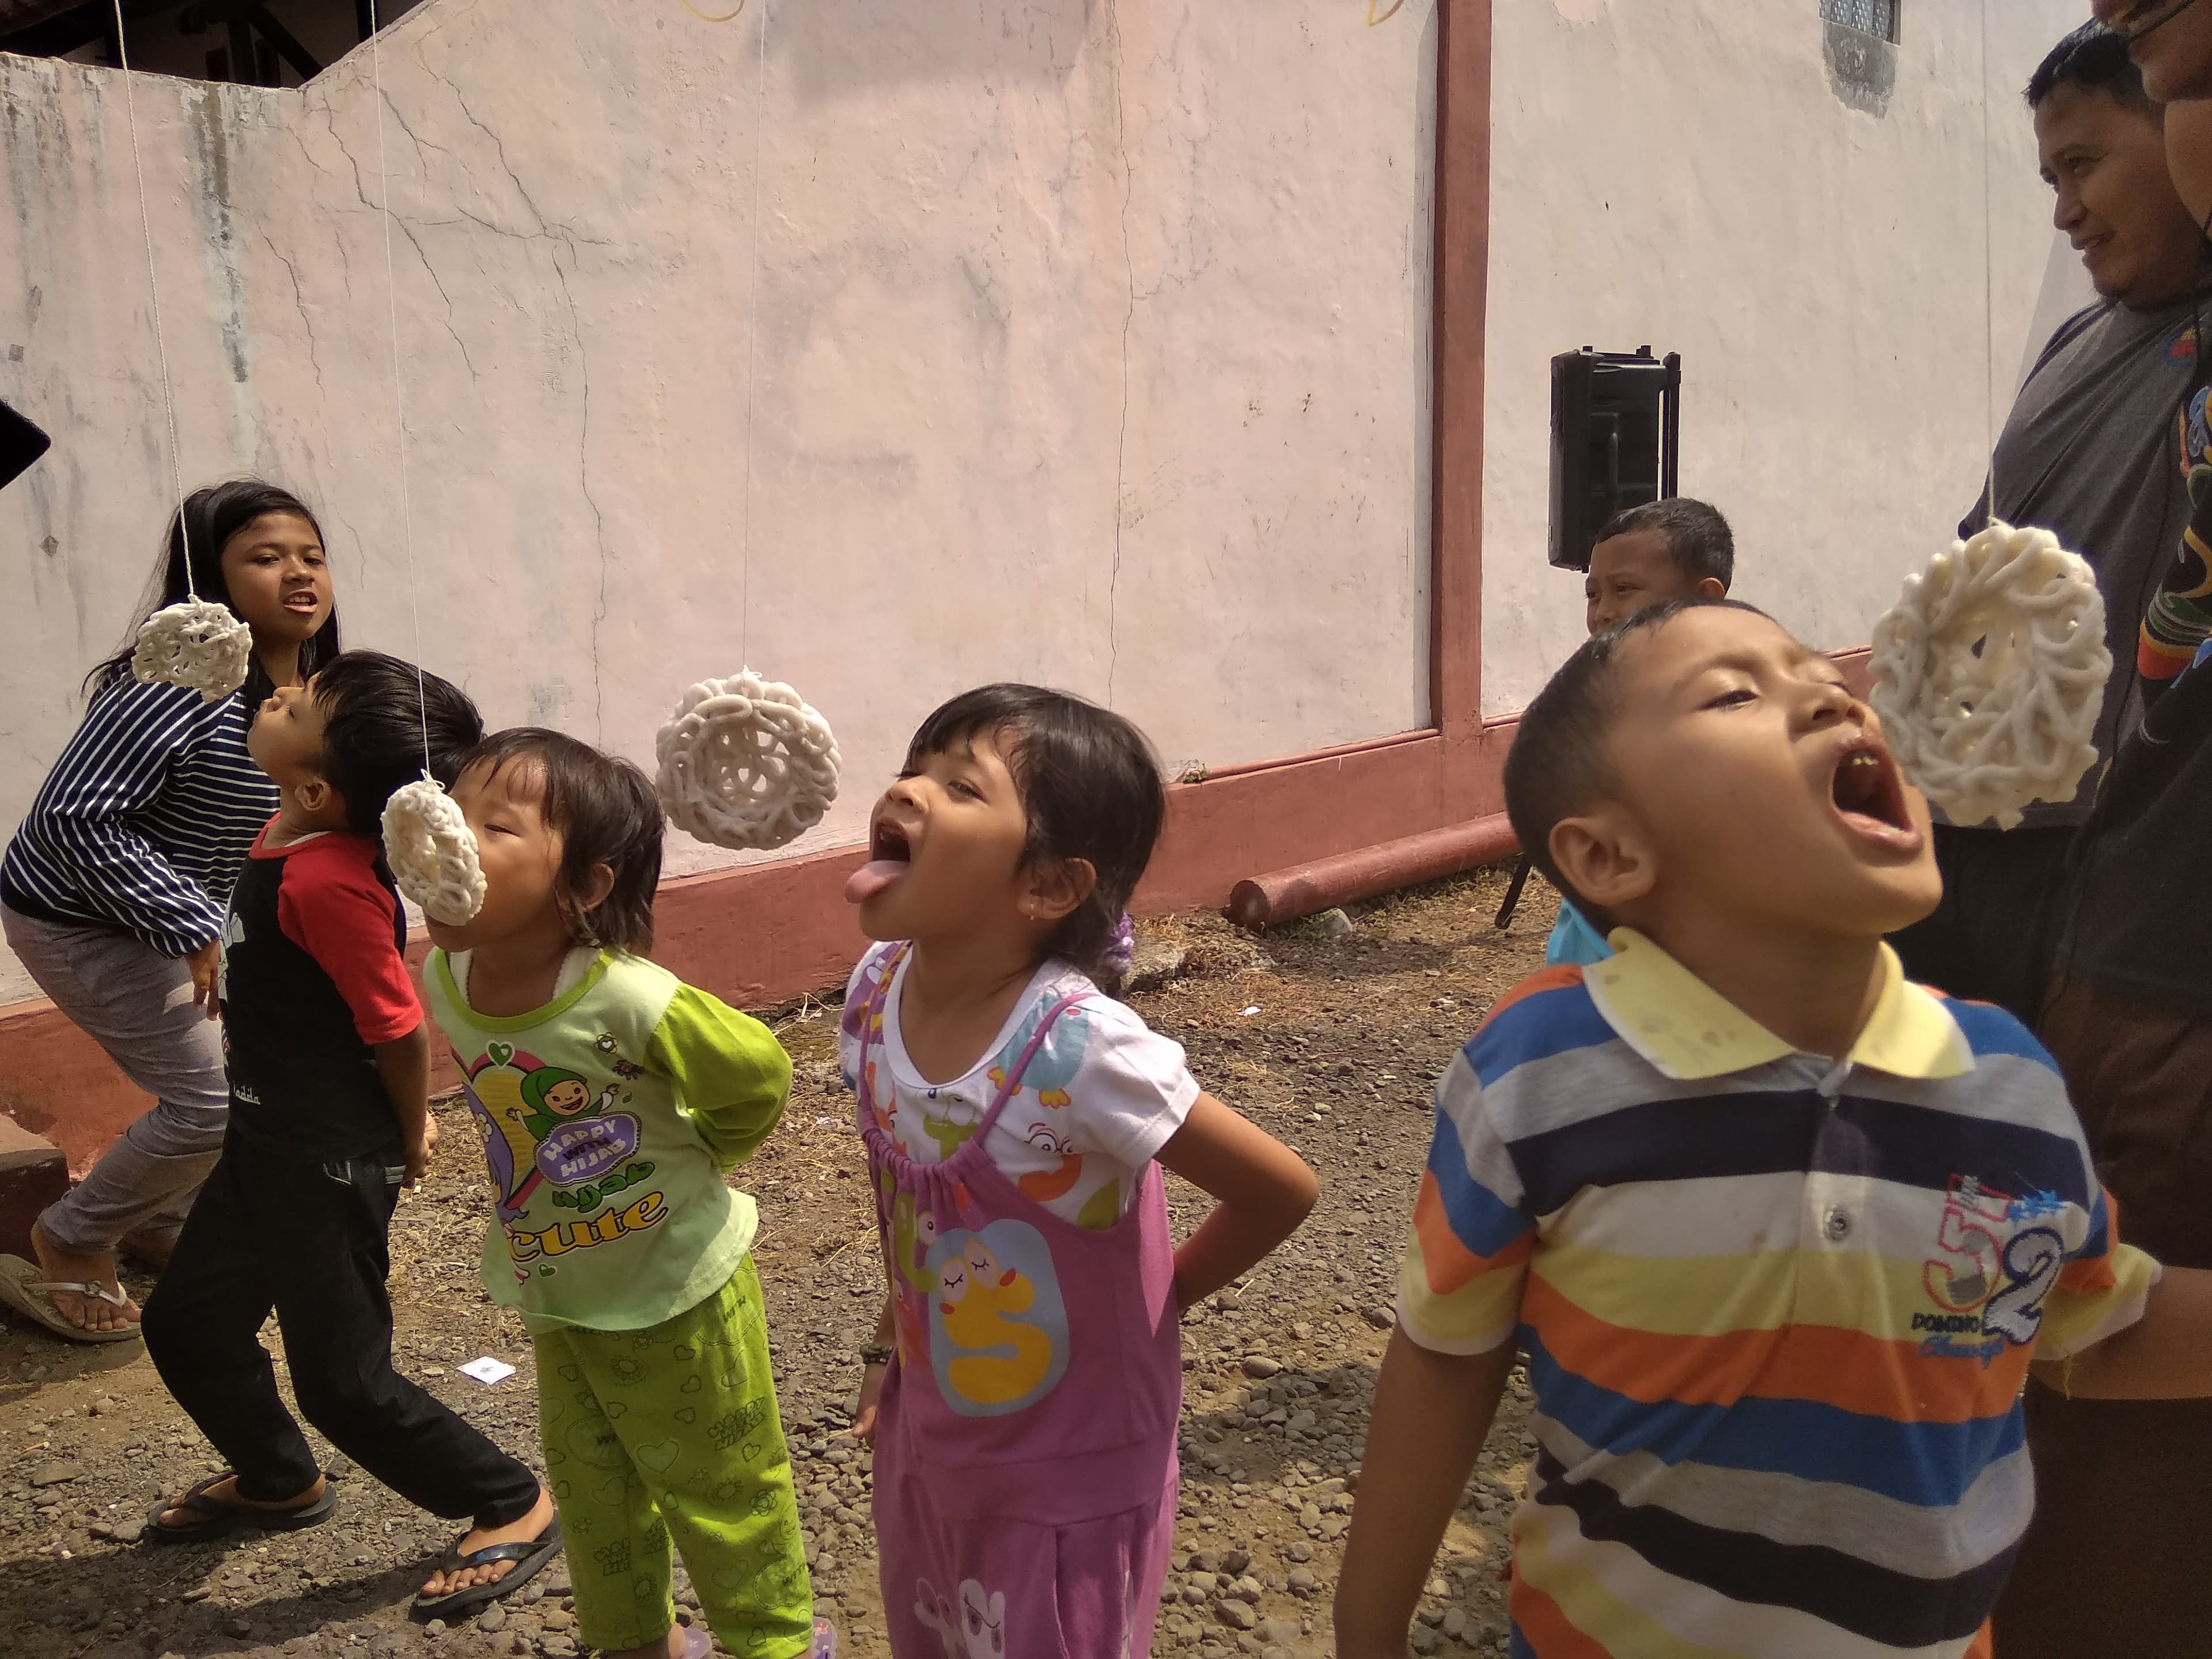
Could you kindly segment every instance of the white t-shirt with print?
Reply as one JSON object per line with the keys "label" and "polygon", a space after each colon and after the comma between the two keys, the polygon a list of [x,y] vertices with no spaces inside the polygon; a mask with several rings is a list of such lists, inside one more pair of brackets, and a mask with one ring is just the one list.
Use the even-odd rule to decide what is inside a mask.
{"label": "white t-shirt with print", "polygon": [[[1145,1168],[1183,1122],[1199,1092],[1178,1043],[1151,1030],[1133,1010],[1099,992],[1087,976],[1065,961],[1049,961],[1039,969],[981,1059],[962,1077],[934,1085],[921,1078],[908,1059],[900,1030],[899,1005],[907,957],[902,957],[884,1006],[884,1022],[872,1048],[872,1103],[880,1116],[888,1110],[890,1138],[902,1153],[920,1163],[943,1162],[969,1139],[1045,1013],[1065,996],[1090,994],[1055,1020],[985,1143],[993,1164],[1044,1207],[1079,1226],[1109,1227],[1134,1202]],[[840,1044],[845,1079],[857,1089],[861,1021],[893,945],[878,945],[863,958],[848,983]]]}

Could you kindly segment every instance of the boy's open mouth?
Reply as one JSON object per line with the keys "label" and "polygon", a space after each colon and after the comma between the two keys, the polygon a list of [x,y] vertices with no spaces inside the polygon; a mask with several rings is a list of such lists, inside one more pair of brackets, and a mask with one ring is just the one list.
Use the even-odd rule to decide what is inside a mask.
{"label": "boy's open mouth", "polygon": [[1857,831],[1912,833],[1914,828],[1907,810],[1902,782],[1894,763],[1885,750],[1869,740],[1849,745],[1839,756],[1831,783],[1832,801],[1849,825]]}
{"label": "boy's open mouth", "polygon": [[895,825],[878,820],[872,824],[869,860],[849,877],[844,892],[848,902],[860,904],[889,888],[905,875],[910,865],[911,851],[907,835]]}

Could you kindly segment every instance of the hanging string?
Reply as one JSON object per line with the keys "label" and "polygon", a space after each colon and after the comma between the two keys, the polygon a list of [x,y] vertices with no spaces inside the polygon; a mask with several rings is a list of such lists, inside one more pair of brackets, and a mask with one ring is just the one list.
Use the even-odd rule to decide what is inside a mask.
{"label": "hanging string", "polygon": [[188,599],[198,599],[194,578],[173,390],[161,316],[157,273],[135,107],[134,77],[130,67],[123,0],[113,0],[118,58],[122,77],[142,231],[173,488],[178,504],[178,520]]}
{"label": "hanging string", "polygon": [[2000,434],[1996,414],[1994,271],[1990,169],[1992,146],[1990,119],[1990,67],[1988,31],[1988,0],[1981,0],[1979,13],[1980,33],[1980,96],[1983,137],[1985,330],[1984,399],[1988,460],[1986,519],[1997,517],[1996,453]]}
{"label": "hanging string", "polygon": [[407,453],[407,434],[401,349],[397,313],[396,274],[385,118],[385,96],[381,76],[380,29],[378,0],[369,0],[368,11],[384,249],[387,278],[387,304],[398,453],[398,477],[403,527],[403,550],[406,565],[418,689],[418,714],[421,720],[424,776],[431,776],[432,766],[422,660],[423,653],[417,578],[412,538]]}
{"label": "hanging string", "polygon": [[769,0],[761,0],[758,25],[750,274],[749,297],[742,547],[740,571],[740,663],[749,663],[750,561],[752,541],[752,477],[760,257],[762,236],[762,179],[764,149],[766,55]]}

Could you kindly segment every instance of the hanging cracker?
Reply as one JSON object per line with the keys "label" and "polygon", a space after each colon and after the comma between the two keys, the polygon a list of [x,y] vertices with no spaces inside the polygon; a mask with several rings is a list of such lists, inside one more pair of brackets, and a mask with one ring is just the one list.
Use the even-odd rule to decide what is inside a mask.
{"label": "hanging cracker", "polygon": [[2105,607],[2091,567],[2045,530],[2017,528],[1994,520],[1972,538],[1935,556],[1923,573],[1906,578],[1899,602],[1875,625],[1870,664],[1874,684],[1870,699],[1902,771],[1956,823],[2013,828],[2030,801],[2067,802],[2098,757],[2093,739],[2112,659],[2105,642]]}
{"label": "hanging cracker", "polygon": [[746,670],[728,679],[702,681],[688,690],[657,736],[658,793],[671,823],[702,841],[734,849],[763,850],[781,847],[818,822],[836,797],[841,761],[830,726],[790,687]]}
{"label": "hanging cracker", "polygon": [[465,924],[478,914],[487,887],[480,867],[477,842],[459,806],[428,774],[393,793],[381,817],[386,860],[402,894],[416,902],[431,919],[453,927]]}
{"label": "hanging cracker", "polygon": [[193,597],[156,611],[140,628],[131,663],[135,678],[142,683],[165,683],[198,691],[208,703],[220,702],[244,684],[251,662],[252,629],[226,605]]}

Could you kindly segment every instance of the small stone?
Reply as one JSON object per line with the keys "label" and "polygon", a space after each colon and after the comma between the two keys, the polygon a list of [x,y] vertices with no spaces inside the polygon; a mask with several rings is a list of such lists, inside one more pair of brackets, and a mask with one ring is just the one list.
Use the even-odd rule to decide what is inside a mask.
{"label": "small stone", "polygon": [[92,1402],[88,1407],[88,1416],[99,1416],[112,1414],[118,1408],[117,1403],[111,1396],[101,1396]]}
{"label": "small stone", "polygon": [[1443,1609],[1433,1607],[1420,1608],[1417,1615],[1419,1622],[1426,1626],[1434,1627],[1441,1625],[1443,1616]]}
{"label": "small stone", "polygon": [[1245,1602],[1256,1605],[1262,1594],[1262,1587],[1255,1578],[1248,1576],[1238,1578],[1231,1588],[1231,1593]]}
{"label": "small stone", "polygon": [[1310,1431],[1316,1426],[1316,1416],[1311,1410],[1302,1410],[1288,1417],[1285,1427],[1291,1432],[1304,1432]]}
{"label": "small stone", "polygon": [[1226,1312],[1237,1310],[1241,1305],[1241,1291],[1232,1285],[1217,1293],[1212,1299],[1212,1306],[1217,1312]]}
{"label": "small stone", "polygon": [[35,1488],[43,1488],[72,1482],[80,1477],[82,1471],[77,1463],[66,1460],[57,1460],[42,1463],[34,1468],[28,1478],[29,1485]]}
{"label": "small stone", "polygon": [[241,1615],[235,1615],[223,1621],[222,1628],[225,1635],[236,1639],[243,1639],[252,1637],[253,1626],[249,1620]]}
{"label": "small stone", "polygon": [[445,1620],[434,1618],[426,1622],[423,1627],[423,1632],[426,1636],[434,1638],[446,1633],[447,1627]]}
{"label": "small stone", "polygon": [[1215,1611],[1221,1622],[1240,1631],[1251,1631],[1257,1626],[1257,1615],[1252,1607],[1241,1600],[1222,1599],[1216,1603]]}
{"label": "small stone", "polygon": [[1389,1330],[1395,1323],[1395,1310],[1386,1306],[1370,1307],[1363,1311],[1363,1317],[1369,1325],[1379,1330]]}
{"label": "small stone", "polygon": [[1459,1640],[1466,1635],[1468,1626],[1468,1617],[1462,1609],[1455,1607],[1446,1610],[1440,1626],[1445,1635],[1455,1640]]}
{"label": "small stone", "polygon": [[575,1659],[579,1650],[576,1642],[569,1636],[563,1634],[550,1634],[541,1639],[538,1644],[538,1651],[549,1659]]}
{"label": "small stone", "polygon": [[1292,1561],[1301,1563],[1311,1560],[1314,1553],[1311,1546],[1301,1540],[1290,1544],[1285,1551],[1285,1558]]}
{"label": "small stone", "polygon": [[1414,1629],[1408,1644],[1414,1653],[1424,1656],[1435,1652],[1440,1644],[1441,1639],[1435,1630],[1424,1626]]}
{"label": "small stone", "polygon": [[480,1631],[487,1632],[497,1632],[505,1626],[508,1613],[503,1605],[495,1602],[478,1615],[475,1626]]}
{"label": "small stone", "polygon": [[1252,1559],[1249,1552],[1242,1549],[1231,1549],[1222,1555],[1221,1570],[1232,1577],[1240,1577],[1249,1569]]}
{"label": "small stone", "polygon": [[1271,1378],[1281,1372],[1284,1368],[1280,1362],[1264,1355],[1253,1355],[1243,1359],[1242,1369],[1247,1377],[1261,1380]]}
{"label": "small stone", "polygon": [[1424,1589],[1424,1594],[1432,1597],[1443,1597],[1449,1593],[1447,1585],[1442,1577],[1432,1577],[1426,1581]]}
{"label": "small stone", "polygon": [[1287,1579],[1288,1587],[1293,1594],[1302,1597],[1310,1597],[1318,1592],[1319,1583],[1316,1576],[1309,1566],[1296,1566],[1290,1571]]}
{"label": "small stone", "polygon": [[542,1623],[545,1630],[550,1632],[565,1632],[574,1628],[575,1621],[573,1614],[558,1609],[546,1611],[542,1617]]}
{"label": "small stone", "polygon": [[1271,1619],[1263,1621],[1262,1634],[1268,1644],[1287,1646],[1296,1643],[1302,1632],[1297,1623],[1288,1620]]}
{"label": "small stone", "polygon": [[1322,939],[1333,940],[1346,937],[1354,931],[1354,924],[1346,912],[1340,907],[1322,911],[1312,918],[1311,926],[1316,935]]}

